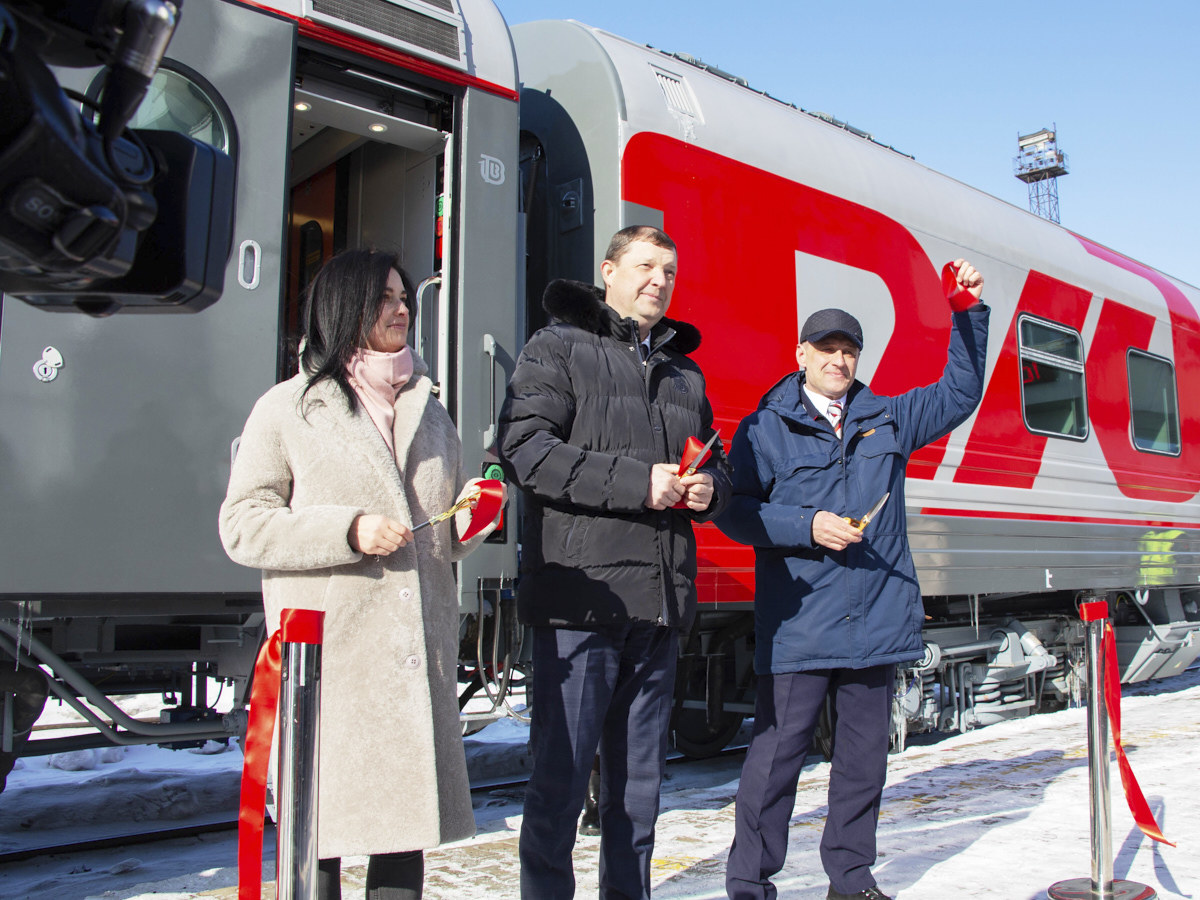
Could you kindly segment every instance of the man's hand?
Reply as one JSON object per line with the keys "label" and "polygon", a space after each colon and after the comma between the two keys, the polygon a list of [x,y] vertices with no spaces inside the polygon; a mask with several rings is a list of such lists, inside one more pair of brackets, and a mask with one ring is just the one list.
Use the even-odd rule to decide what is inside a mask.
{"label": "man's hand", "polygon": [[686,489],[678,474],[678,466],[666,463],[658,463],[651,466],[650,479],[645,504],[649,509],[662,510],[673,507],[678,501],[684,497]]}
{"label": "man's hand", "polygon": [[814,515],[812,525],[812,535],[814,544],[833,550],[844,550],[848,545],[859,542],[863,539],[860,531],[851,525],[842,517],[828,511],[821,510]]}
{"label": "man's hand", "polygon": [[413,534],[411,529],[398,521],[382,515],[367,514],[358,516],[353,520],[347,536],[349,544],[356,552],[379,556],[386,556],[413,540]]}
{"label": "man's hand", "polygon": [[956,271],[956,281],[960,288],[968,290],[978,301],[981,297],[984,280],[982,274],[964,259],[960,258],[955,260],[952,264]]}
{"label": "man's hand", "polygon": [[960,258],[947,264],[943,273],[943,288],[954,312],[963,311],[980,301],[984,280],[982,274],[964,259]]}
{"label": "man's hand", "polygon": [[683,499],[687,507],[693,511],[700,512],[707,510],[712,501],[714,493],[713,480],[711,474],[706,472],[697,472],[693,474],[681,477],[679,482],[684,488],[684,494]]}

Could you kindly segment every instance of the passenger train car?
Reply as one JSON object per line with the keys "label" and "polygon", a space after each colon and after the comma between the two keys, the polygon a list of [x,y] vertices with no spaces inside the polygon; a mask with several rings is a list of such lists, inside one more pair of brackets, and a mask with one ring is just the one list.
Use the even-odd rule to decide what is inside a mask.
{"label": "passenger train car", "polygon": [[[937,380],[945,363],[950,323],[938,278],[943,262],[965,256],[986,274],[985,300],[993,309],[985,396],[976,414],[947,437],[913,456],[908,471],[909,529],[927,613],[925,658],[901,673],[893,729],[900,745],[908,729],[965,729],[1077,697],[1081,639],[1075,602],[1091,591],[1108,597],[1116,618],[1123,679],[1133,681],[1177,673],[1200,653],[1200,503],[1200,391],[1200,335],[1196,312],[1200,292],[1055,225],[930,170],[846,124],[813,116],[694,63],[573,22],[541,22],[513,28],[522,82],[522,151],[543,225],[529,236],[529,318],[536,324],[536,290],[552,274],[587,279],[612,230],[638,221],[659,224],[680,244],[680,269],[670,315],[697,324],[705,338],[698,352],[722,434],[728,439],[768,386],[793,367],[800,322],[815,308],[845,305],[864,323],[865,347],[857,376],[879,393],[896,393]],[[699,754],[723,746],[751,706],[753,554],[707,525],[700,528],[701,620],[684,646],[676,745]]]}
{"label": "passenger train car", "polygon": [[[898,392],[939,378],[950,328],[937,274],[943,262],[963,255],[985,272],[992,323],[986,394],[978,412],[948,437],[912,458],[907,514],[927,615],[925,657],[902,669],[893,722],[898,747],[909,731],[964,729],[1079,698],[1082,633],[1075,607],[1083,595],[1108,598],[1117,626],[1122,679],[1129,682],[1178,673],[1200,654],[1200,330],[1197,289],[933,171],[856,129],[778,101],[725,74],[572,21],[508,26],[488,0],[280,0],[274,4],[191,0],[136,127],[181,129],[227,150],[237,166],[236,223],[222,297],[194,315],[58,315],[4,296],[0,328],[0,656],[49,673],[49,693],[71,704],[87,698],[100,738],[120,743],[194,741],[238,733],[239,716],[216,717],[203,687],[210,675],[231,681],[240,705],[263,627],[257,574],[225,559],[214,526],[241,424],[257,396],[294,371],[300,296],[320,262],[346,245],[395,246],[421,286],[414,340],[460,430],[471,470],[495,474],[495,417],[522,341],[545,321],[539,296],[551,277],[594,280],[609,235],[629,223],[661,224],[680,245],[680,273],[670,315],[694,323],[705,337],[698,354],[725,440],[770,384],[793,367],[799,321],[816,307],[846,305],[864,322],[866,348],[858,375],[879,392]],[[701,617],[682,642],[675,743],[698,756],[724,747],[753,705],[753,551],[700,526]],[[481,720],[505,713],[503,690],[523,664],[512,600],[520,539],[511,508],[506,526],[460,566],[464,695],[483,688],[493,700]],[[81,742],[38,738],[23,745],[21,710],[40,705],[38,680],[6,676],[2,754],[48,752]],[[107,697],[142,691],[173,693],[179,703],[162,724],[131,721]],[[62,69],[61,81],[94,92],[93,71]]]}

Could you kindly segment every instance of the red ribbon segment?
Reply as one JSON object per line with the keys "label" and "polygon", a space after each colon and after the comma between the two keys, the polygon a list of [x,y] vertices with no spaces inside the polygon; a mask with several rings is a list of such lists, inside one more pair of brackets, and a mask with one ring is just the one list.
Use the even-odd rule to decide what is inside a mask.
{"label": "red ribbon segment", "polygon": [[479,489],[480,493],[474,502],[470,522],[466,532],[459,538],[460,542],[464,542],[472,538],[497,518],[503,506],[504,492],[503,483],[495,479],[487,479],[476,483],[475,487]]}
{"label": "red ribbon segment", "polygon": [[960,312],[970,308],[980,301],[968,290],[958,285],[957,278],[957,272],[952,263],[947,263],[942,270],[942,286],[945,295],[954,312]]}
{"label": "red ribbon segment", "polygon": [[1129,808],[1138,827],[1146,836],[1173,847],[1177,845],[1166,839],[1159,828],[1133,772],[1121,741],[1120,714],[1121,688],[1117,660],[1115,633],[1111,623],[1106,623],[1103,641],[1104,671],[1104,689],[1110,724],[1122,783]]}
{"label": "red ribbon segment", "polygon": [[324,613],[318,610],[306,609],[284,609],[281,615],[281,625],[282,641],[290,643],[321,644],[322,640],[323,623]]}
{"label": "red ribbon segment", "polygon": [[[690,436],[686,441],[677,475],[683,476],[690,469],[698,469],[709,459],[712,453],[711,449],[705,449],[705,443],[695,436]],[[703,452],[703,456],[699,455]]]}
{"label": "red ribbon segment", "polygon": [[255,666],[249,718],[244,746],[244,760],[240,796],[238,850],[238,900],[261,900],[261,876],[266,787],[272,739],[280,691],[282,642],[321,644],[324,612],[302,609],[284,609],[281,615],[281,625],[261,648]]}
{"label": "red ribbon segment", "polygon": [[[712,455],[711,449],[706,449],[704,442],[694,436],[688,436],[677,473],[681,478],[691,470],[699,469]],[[682,500],[675,504],[672,508],[677,509],[687,508],[686,502]]]}

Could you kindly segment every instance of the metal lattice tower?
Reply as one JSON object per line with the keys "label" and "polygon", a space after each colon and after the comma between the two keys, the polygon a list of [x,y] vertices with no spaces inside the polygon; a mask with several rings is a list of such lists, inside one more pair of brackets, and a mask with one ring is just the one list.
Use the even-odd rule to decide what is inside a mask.
{"label": "metal lattice tower", "polygon": [[1056,127],[1043,130],[1018,137],[1018,155],[1013,159],[1014,175],[1028,185],[1030,211],[1056,223],[1060,222],[1057,177],[1068,174],[1068,159],[1066,154],[1057,148]]}

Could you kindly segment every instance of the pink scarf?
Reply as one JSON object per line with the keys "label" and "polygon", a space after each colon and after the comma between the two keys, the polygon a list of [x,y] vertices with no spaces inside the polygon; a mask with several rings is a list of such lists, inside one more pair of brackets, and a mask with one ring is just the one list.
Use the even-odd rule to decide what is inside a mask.
{"label": "pink scarf", "polygon": [[359,348],[347,365],[349,381],[367,412],[383,437],[394,459],[395,449],[393,432],[394,418],[394,404],[400,390],[409,380],[413,373],[413,358],[409,348],[404,346],[399,352],[389,353]]}

